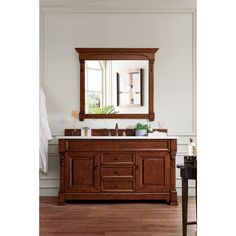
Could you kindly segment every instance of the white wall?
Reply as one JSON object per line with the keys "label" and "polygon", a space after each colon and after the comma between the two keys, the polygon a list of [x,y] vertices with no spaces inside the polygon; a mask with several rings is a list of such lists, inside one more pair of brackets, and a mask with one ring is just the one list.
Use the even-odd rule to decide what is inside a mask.
{"label": "white wall", "polygon": [[[99,1],[103,2],[105,10],[101,10],[103,5],[82,5],[71,8],[65,7],[41,7],[41,59],[41,83],[46,93],[49,121],[54,139],[49,145],[49,171],[47,175],[40,177],[40,195],[57,195],[59,183],[59,160],[56,137],[63,134],[64,128],[72,128],[73,124],[70,115],[71,111],[79,108],[79,64],[78,55],[74,48],[79,47],[154,47],[159,48],[154,65],[155,94],[154,98],[156,118],[151,127],[157,127],[157,121],[164,123],[164,128],[168,128],[169,134],[179,136],[178,142],[177,163],[182,163],[190,136],[196,140],[196,88],[195,65],[195,13],[193,1],[190,10],[160,10],[153,1],[149,1],[149,10],[137,4],[134,10],[119,10],[126,9],[122,0],[119,6],[115,5],[115,1],[110,1],[110,10],[106,6],[107,1]],[[95,120],[87,120],[79,123],[82,126],[87,125],[93,128],[102,127],[114,127],[117,121],[121,128],[135,124],[138,120]],[[180,191],[180,181],[179,172],[177,169],[177,190]],[[85,2],[96,3],[92,0]],[[190,184],[190,193],[193,191]],[[127,9],[132,9],[129,4]],[[79,0],[77,4],[83,4]]]}

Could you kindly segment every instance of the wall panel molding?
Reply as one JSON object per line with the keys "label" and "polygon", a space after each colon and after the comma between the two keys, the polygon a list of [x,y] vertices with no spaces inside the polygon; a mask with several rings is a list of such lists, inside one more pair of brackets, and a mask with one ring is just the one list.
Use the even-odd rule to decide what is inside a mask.
{"label": "wall panel molding", "polygon": [[135,14],[139,13],[152,14],[158,14],[156,13],[163,14],[179,14],[190,13],[195,14],[197,10],[191,9],[178,9],[168,10],[162,9],[164,10],[158,9],[114,9],[116,8],[111,9],[89,8],[78,7],[64,6],[59,6],[45,7],[41,6],[40,8],[40,12],[45,13],[52,13],[50,14],[57,13],[75,13],[84,14],[82,13],[89,14],[89,13],[96,14],[114,14],[118,13],[119,14]]}
{"label": "wall panel molding", "polygon": [[40,0],[40,6],[43,7],[67,7],[74,8],[79,7],[85,9],[92,9],[90,8],[97,9],[118,9],[122,10],[133,9],[166,9],[170,10],[183,9],[196,9],[197,5],[197,1],[195,0],[180,0],[176,1],[170,0],[152,0],[138,1],[138,5],[136,0],[118,0],[120,1],[114,0],[60,0]]}

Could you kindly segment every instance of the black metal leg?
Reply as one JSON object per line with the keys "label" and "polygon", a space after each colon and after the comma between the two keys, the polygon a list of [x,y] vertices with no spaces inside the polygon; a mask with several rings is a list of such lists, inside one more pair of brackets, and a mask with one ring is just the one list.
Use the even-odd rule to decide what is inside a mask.
{"label": "black metal leg", "polygon": [[187,236],[187,220],[188,204],[188,179],[185,179],[183,176],[182,179],[182,224],[183,236]]}
{"label": "black metal leg", "polygon": [[197,221],[197,178],[195,183],[196,185],[195,190],[196,188],[196,223]]}

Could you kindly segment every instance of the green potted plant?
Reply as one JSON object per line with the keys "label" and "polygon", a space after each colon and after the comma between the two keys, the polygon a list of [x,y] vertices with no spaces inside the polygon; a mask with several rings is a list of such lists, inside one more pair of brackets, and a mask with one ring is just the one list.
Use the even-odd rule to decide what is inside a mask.
{"label": "green potted plant", "polygon": [[89,109],[89,113],[94,114],[116,114],[120,112],[116,111],[115,112],[115,107],[112,105],[106,105],[108,106],[98,107],[90,107]]}
{"label": "green potted plant", "polygon": [[151,125],[146,124],[138,123],[134,126],[135,132],[135,136],[146,136],[149,130],[150,126]]}

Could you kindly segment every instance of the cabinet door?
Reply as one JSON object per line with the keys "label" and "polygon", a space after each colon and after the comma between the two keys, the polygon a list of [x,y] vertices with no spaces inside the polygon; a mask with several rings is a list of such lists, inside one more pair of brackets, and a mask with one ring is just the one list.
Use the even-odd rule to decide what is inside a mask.
{"label": "cabinet door", "polygon": [[156,151],[157,152],[151,151],[153,152],[141,152],[136,154],[136,192],[165,192],[170,190],[170,159],[169,154],[168,152]]}
{"label": "cabinet door", "polygon": [[99,161],[100,157],[99,153],[95,152],[68,152],[67,154],[66,152],[65,173],[66,192],[99,192],[100,187],[99,184]]}

